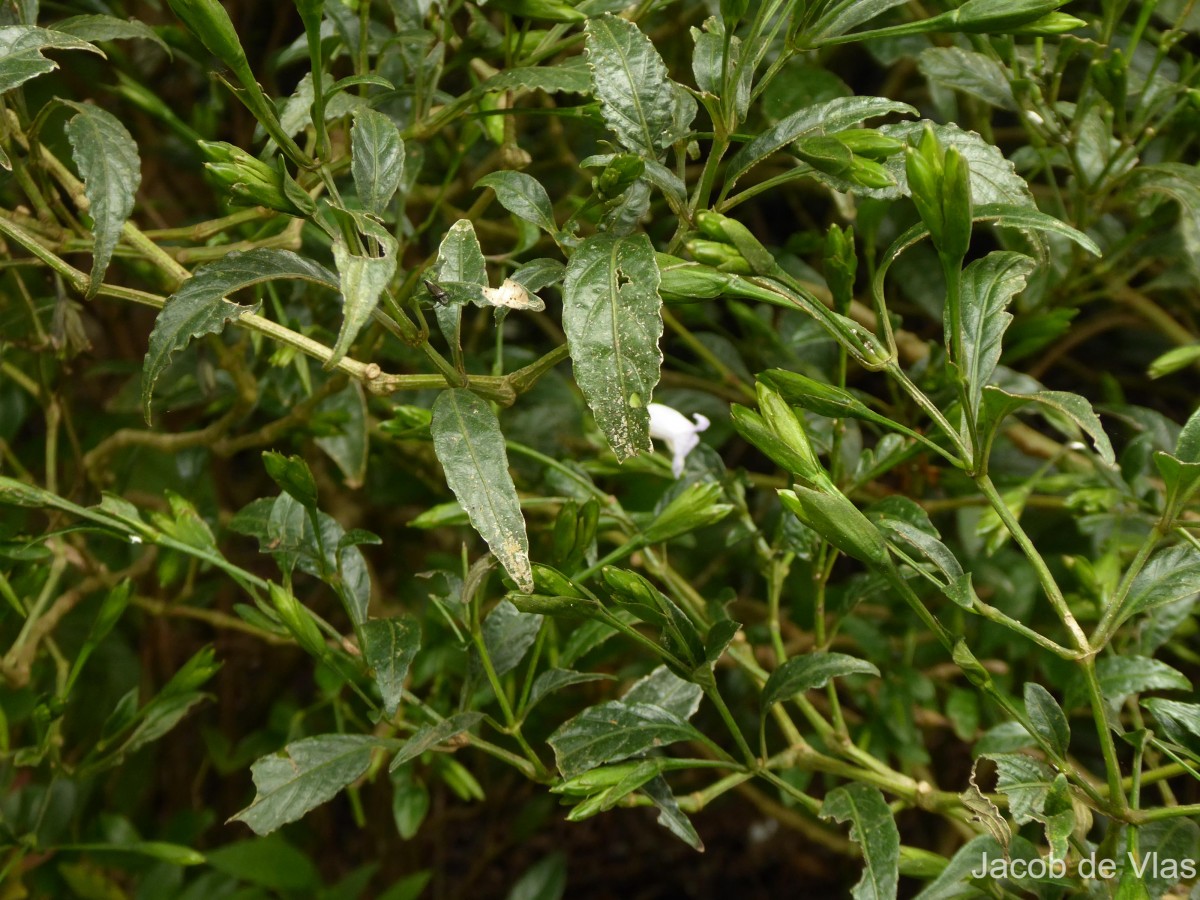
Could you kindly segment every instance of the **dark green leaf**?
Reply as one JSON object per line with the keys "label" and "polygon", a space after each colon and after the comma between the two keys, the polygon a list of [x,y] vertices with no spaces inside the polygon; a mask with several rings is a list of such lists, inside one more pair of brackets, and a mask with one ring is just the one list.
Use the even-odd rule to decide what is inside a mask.
{"label": "dark green leaf", "polygon": [[389,717],[394,716],[399,708],[404,683],[410,665],[420,646],[421,632],[419,621],[412,616],[402,615],[387,619],[371,619],[362,624],[365,661],[372,670],[383,701],[384,709]]}
{"label": "dark green leaf", "polygon": [[[1189,691],[1193,688],[1188,678],[1179,671],[1162,661],[1146,657],[1129,655],[1125,656],[1106,656],[1097,661],[1096,672],[1102,696],[1111,704],[1118,705],[1129,695],[1151,690],[1182,690]],[[1069,684],[1064,699],[1064,707],[1070,709],[1085,703],[1087,696],[1087,690],[1081,679],[1077,678]]]}
{"label": "dark green leaf", "polygon": [[598,680],[609,679],[613,677],[599,673],[587,673],[558,668],[546,670],[540,673],[535,680],[531,688],[528,700],[522,713],[527,714],[533,707],[548,695],[568,686]]}
{"label": "dark green leaf", "polygon": [[643,790],[659,810],[657,822],[698,852],[703,852],[704,845],[690,820],[680,808],[665,779],[660,775],[645,784]]}
{"label": "dark green leaf", "polygon": [[894,900],[898,891],[900,836],[890,809],[878,788],[860,783],[853,783],[835,789],[827,795],[820,811],[820,818],[840,822],[851,822],[850,838],[860,846],[864,865],[862,877],[851,892],[855,900]]}
{"label": "dark green leaf", "polygon": [[332,419],[336,430],[335,434],[325,434],[315,439],[314,443],[332,459],[342,473],[348,487],[354,488],[361,487],[366,471],[369,445],[367,404],[361,382],[353,381],[340,391],[328,397],[317,406],[316,413],[318,417]]}
{"label": "dark green leaf", "polygon": [[674,140],[677,97],[675,84],[668,78],[666,67],[650,40],[630,21],[607,14],[589,20],[586,26],[586,47],[594,94],[600,101],[602,114],[607,125],[626,148],[652,159]]}
{"label": "dark green leaf", "polygon": [[85,50],[105,56],[100,50],[88,42],[67,34],[29,25],[11,25],[0,28],[0,95],[40,75],[57,69],[59,64],[41,55],[41,50],[48,49]]}
{"label": "dark green leaf", "polygon": [[557,232],[552,203],[543,185],[528,174],[515,171],[498,171],[485,176],[476,182],[476,187],[491,188],[502,206],[514,215],[539,227],[553,235]]}
{"label": "dark green leaf", "polygon": [[[469,285],[488,286],[486,263],[472,224],[468,219],[458,219],[444,235],[439,247],[438,255],[432,270],[431,280],[436,283],[457,282]],[[449,344],[456,361],[461,360],[460,335],[462,309],[460,302],[437,304],[435,311],[441,331]]]}
{"label": "dark green leaf", "polygon": [[339,282],[328,270],[289,251],[273,249],[257,249],[244,252],[232,252],[218,260],[200,267],[165,304],[151,333],[142,376],[142,403],[146,419],[150,421],[150,403],[155,382],[167,367],[174,353],[185,347],[193,338],[221,332],[227,321],[255,312],[260,304],[241,306],[224,298],[238,290],[277,278],[297,278],[337,290]]}
{"label": "dark green leaf", "polygon": [[698,709],[704,692],[698,685],[684,680],[668,670],[666,666],[659,666],[635,683],[621,696],[621,702],[629,704],[646,704],[660,707],[683,720],[690,719]]}
{"label": "dark green leaf", "polygon": [[393,771],[405,763],[446,741],[468,731],[484,718],[482,713],[472,711],[455,714],[433,725],[422,727],[403,745],[389,766],[389,770]]}
{"label": "dark green leaf", "polygon": [[1001,356],[1003,336],[1013,317],[1006,311],[1013,297],[1025,288],[1026,280],[1035,267],[1035,261],[1022,254],[1006,251],[997,251],[968,265],[961,275],[961,322],[963,335],[961,368],[968,385],[972,411],[979,408],[983,387],[989,383]]}
{"label": "dark green leaf", "polygon": [[1016,394],[991,386],[983,388],[980,419],[980,434],[993,435],[1008,414],[1030,403],[1036,404],[1051,424],[1062,430],[1072,422],[1080,428],[1091,438],[1097,452],[1103,462],[1111,466],[1115,465],[1115,454],[1104,428],[1089,402],[1080,395],[1057,391],[1041,391],[1031,394]]}
{"label": "dark green leaf", "polygon": [[1133,581],[1118,621],[1122,621],[1137,614],[1191,597],[1200,592],[1200,550],[1189,544],[1184,543],[1161,550],[1152,557]]}
{"label": "dark green leaf", "polygon": [[542,859],[526,870],[507,895],[507,900],[559,900],[564,896],[567,880],[566,856],[561,852],[556,852]]}
{"label": "dark green leaf", "polygon": [[83,178],[93,224],[94,245],[88,297],[94,297],[102,281],[123,227],[133,208],[137,190],[141,180],[141,169],[137,146],[129,132],[116,117],[93,104],[82,104],[63,100],[65,104],[78,112],[67,123],[67,134],[72,147],[72,156]]}
{"label": "dark green leaf", "polygon": [[1065,714],[1052,695],[1040,684],[1029,682],[1024,686],[1024,698],[1030,723],[1039,737],[1054,750],[1058,757],[1065,758],[1070,742],[1070,728]]}
{"label": "dark green leaf", "polygon": [[847,97],[800,109],[761,133],[731,158],[726,178],[725,192],[731,191],[735,183],[746,171],[801,137],[808,135],[830,134],[850,128],[867,119],[895,113],[914,115],[918,112],[907,104],[876,97]]}
{"label": "dark green leaf", "polygon": [[62,34],[67,34],[88,42],[100,42],[132,39],[149,40],[156,44],[170,56],[171,51],[169,46],[158,34],[155,30],[145,23],[136,19],[123,19],[108,15],[96,14],[87,14],[74,16],[54,22],[53,31]]}
{"label": "dark green leaf", "polygon": [[289,843],[280,834],[269,837],[240,841],[217,848],[208,854],[209,864],[216,870],[246,882],[276,891],[307,891],[320,881],[320,876],[309,857]]}
{"label": "dark green leaf", "polygon": [[502,600],[487,616],[482,625],[484,641],[496,675],[503,675],[516,668],[535,641],[543,620],[542,616],[521,611],[508,600]]}
{"label": "dark green leaf", "polygon": [[489,404],[463,388],[442,391],[435,403],[431,430],[436,454],[444,469],[448,485],[491,550],[522,591],[532,592],[533,586],[528,540],[514,483],[508,469],[506,448],[496,415]]}
{"label": "dark green leaf", "polygon": [[378,738],[368,735],[343,735],[332,734],[307,738],[291,743],[279,753],[260,758],[250,769],[258,793],[251,805],[230,819],[244,822],[260,835],[268,833],[289,822],[296,821],[308,812],[329,800],[345,787],[367,771],[374,751],[379,744]]}
{"label": "dark green leaf", "polygon": [[546,740],[554,750],[559,770],[566,779],[606,763],[628,758],[651,749],[680,741],[703,740],[702,735],[692,726],[674,714],[660,707],[642,703],[627,703],[623,701],[611,701],[587,709],[563,724]]}
{"label": "dark green leaf", "polygon": [[404,144],[398,128],[388,116],[375,110],[365,109],[356,112],[351,133],[351,169],[359,200],[365,210],[382,217],[403,180],[405,157]]}
{"label": "dark green leaf", "polygon": [[1015,110],[1016,104],[1010,84],[1011,75],[1001,64],[984,54],[955,47],[930,47],[920,54],[918,64],[923,75],[935,83],[961,91],[995,107],[1007,110]]}
{"label": "dark green leaf", "polygon": [[1008,798],[1010,815],[1017,824],[1025,824],[1042,816],[1047,795],[1055,778],[1055,772],[1050,767],[1033,757],[1022,754],[990,754],[986,756],[997,765],[997,790]]}
{"label": "dark green leaf", "polygon": [[775,703],[811,689],[823,687],[833,678],[856,674],[880,675],[878,668],[873,663],[841,653],[816,651],[805,655],[791,658],[772,673],[764,686],[760,702],[764,713]]}
{"label": "dark green leaf", "polygon": [[618,237],[602,233],[584,240],[570,260],[565,279],[563,321],[577,382],[619,461],[651,449],[648,406],[660,376],[662,355],[657,345],[663,329],[658,288],[660,277],[652,245],[645,235]]}
{"label": "dark green leaf", "polygon": [[895,7],[902,4],[905,0],[836,0],[832,3],[826,4],[819,17],[802,35],[806,44],[815,45],[822,41],[839,36]]}
{"label": "dark green leaf", "polygon": [[1200,738],[1200,704],[1176,701],[1159,698],[1152,698],[1141,701],[1141,705],[1151,712],[1166,735],[1177,744],[1187,745],[1189,734],[1193,739]]}
{"label": "dark green leaf", "polygon": [[368,231],[379,244],[381,256],[354,254],[340,236],[333,244],[333,253],[339,276],[339,285],[343,298],[343,320],[331,357],[325,364],[325,369],[331,369],[348,353],[350,346],[377,306],[380,298],[396,271],[398,242],[385,230],[377,227]]}

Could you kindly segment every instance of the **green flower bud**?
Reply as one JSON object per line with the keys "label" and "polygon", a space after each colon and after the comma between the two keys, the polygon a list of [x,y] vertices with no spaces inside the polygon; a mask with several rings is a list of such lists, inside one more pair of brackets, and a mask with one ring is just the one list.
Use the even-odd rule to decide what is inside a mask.
{"label": "green flower bud", "polygon": [[851,169],[847,174],[848,179],[864,187],[876,189],[885,189],[895,186],[896,182],[890,173],[879,163],[872,160],[855,158]]}
{"label": "green flower bud", "polygon": [[560,572],[548,566],[535,563],[532,568],[535,588],[539,593],[570,598],[584,598],[585,596],[570,580]]}
{"label": "green flower bud", "polygon": [[753,273],[751,266],[736,248],[729,244],[711,240],[696,238],[687,242],[686,247],[688,251],[697,261],[714,267],[721,271],[748,275]]}
{"label": "green flower bud", "polygon": [[[223,142],[199,141],[202,151],[209,159],[205,166],[215,179],[230,192],[232,201],[243,205],[262,206],[298,217],[304,217],[308,213],[289,198],[284,179],[288,176],[236,146]],[[310,197],[307,204],[315,210]]]}
{"label": "green flower bud", "polygon": [[578,503],[572,499],[567,499],[563,503],[555,520],[553,531],[553,540],[554,558],[560,561],[568,559],[571,555],[575,547],[576,529],[576,520],[578,516]]}
{"label": "green flower bud", "polygon": [[969,166],[956,148],[949,148],[944,157],[944,179],[942,183],[942,197],[944,232],[938,249],[951,259],[961,261],[969,249],[973,215]]}
{"label": "green flower bud", "polygon": [[734,509],[732,505],[719,502],[722,495],[722,487],[714,482],[692,484],[672,500],[643,532],[643,538],[648,544],[659,543],[715,523]]}
{"label": "green flower bud", "polygon": [[1000,32],[1011,32],[1024,26],[1033,25],[1050,14],[1069,0],[969,0],[946,15],[955,30],[971,33]]}
{"label": "green flower bud", "polygon": [[749,0],[721,0],[720,7],[720,13],[722,19],[729,28],[744,17],[749,7]]}
{"label": "green flower bud", "polygon": [[796,153],[805,162],[818,171],[839,177],[848,177],[854,163],[854,156],[850,148],[835,137],[827,136],[804,137],[796,143]]}
{"label": "green flower bud", "polygon": [[605,202],[618,198],[636,182],[645,172],[645,162],[641,157],[631,154],[619,154],[612,159],[597,177],[592,180],[592,188],[601,201]]}
{"label": "green flower bud", "polygon": [[1065,13],[1054,12],[1018,28],[1011,29],[1010,33],[1015,35],[1050,36],[1067,33],[1087,25],[1086,21]]}
{"label": "green flower bud", "polygon": [[612,566],[605,566],[602,570],[602,575],[607,585],[620,601],[639,605],[658,610],[661,605],[659,592],[647,579],[633,572]]}
{"label": "green flower bud", "polygon": [[940,241],[945,229],[941,200],[941,185],[943,173],[941,148],[932,129],[926,127],[916,148],[909,146],[906,151],[906,172],[911,197],[921,218],[936,242]]}
{"label": "green flower bud", "polygon": [[327,648],[321,633],[307,609],[303,607],[291,592],[272,582],[267,585],[271,601],[280,620],[304,650],[314,657],[321,658],[326,654]]}
{"label": "green flower bud", "polygon": [[905,146],[904,142],[887,136],[874,129],[861,128],[837,132],[831,136],[851,150],[855,155],[865,157],[872,160],[881,161],[903,150]]}
{"label": "green flower bud", "polygon": [[756,394],[763,419],[774,435],[794,452],[804,465],[803,469],[792,469],[796,474],[812,483],[828,483],[828,479],[810,443],[801,420],[778,392],[760,380],[756,385]]}
{"label": "green flower bud", "polygon": [[534,20],[564,23],[575,23],[585,21],[587,16],[568,4],[559,0],[491,0],[490,7],[500,9],[511,14]]}
{"label": "green flower bud", "polygon": [[739,404],[732,404],[731,409],[731,416],[734,427],[743,438],[761,451],[784,470],[809,478],[815,470],[811,459],[778,437],[759,414]]}
{"label": "green flower bud", "polygon": [[721,272],[711,267],[659,253],[656,256],[660,272],[659,294],[666,299],[691,300],[715,298],[727,292],[736,277],[729,273]]}
{"label": "green flower bud", "polygon": [[246,55],[231,19],[222,4],[216,0],[168,0],[169,5],[186,26],[203,44],[209,51],[228,67],[244,82],[254,80]]}
{"label": "green flower bud", "polygon": [[853,228],[842,229],[833,223],[827,233],[824,251],[824,275],[834,300],[834,308],[843,314],[847,311],[853,298],[853,290],[858,267]]}
{"label": "green flower bud", "polygon": [[616,785],[645,766],[645,760],[635,760],[598,767],[566,780],[550,788],[550,792],[570,796],[587,796]]}
{"label": "green flower bud", "polygon": [[784,506],[827,541],[849,556],[872,565],[884,566],[890,561],[886,543],[877,527],[847,498],[840,492],[815,491],[798,486],[793,490],[780,490],[779,495]]}
{"label": "green flower bud", "polygon": [[991,675],[987,670],[978,660],[966,644],[964,640],[960,638],[955,643],[952,650],[952,658],[973,685],[982,688],[991,687],[992,679]]}
{"label": "green flower bud", "polygon": [[694,221],[699,231],[710,239],[726,243],[730,242],[724,231],[725,216],[710,210],[700,210],[695,214]]}

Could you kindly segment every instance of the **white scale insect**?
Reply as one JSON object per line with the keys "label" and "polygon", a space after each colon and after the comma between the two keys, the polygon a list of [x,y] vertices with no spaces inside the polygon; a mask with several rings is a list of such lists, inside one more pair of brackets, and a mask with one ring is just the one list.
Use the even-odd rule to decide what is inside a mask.
{"label": "white scale insect", "polygon": [[[481,294],[486,304],[494,307],[521,310],[541,311],[545,309],[544,301],[528,292],[525,287],[511,279],[507,279],[497,288],[481,287]],[[423,281],[430,294],[439,305],[443,305],[451,301],[448,292],[435,283],[427,279]]]}

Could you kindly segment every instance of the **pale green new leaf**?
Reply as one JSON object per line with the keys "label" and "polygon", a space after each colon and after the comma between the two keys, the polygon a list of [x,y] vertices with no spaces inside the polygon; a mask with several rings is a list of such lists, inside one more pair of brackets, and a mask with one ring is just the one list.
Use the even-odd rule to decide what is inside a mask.
{"label": "pale green new leaf", "polygon": [[244,252],[232,252],[220,259],[200,267],[166,302],[151,334],[143,368],[141,398],[146,420],[150,421],[150,405],[154,384],[170,362],[173,354],[187,345],[193,338],[221,332],[227,321],[255,312],[259,305],[243,306],[223,299],[238,290],[278,278],[297,278],[336,290],[339,286],[336,277],[323,267],[289,251],[263,248]]}
{"label": "pale green new leaf", "polygon": [[543,185],[530,175],[515,171],[497,171],[487,175],[477,181],[475,186],[491,188],[502,206],[514,215],[539,227],[553,235],[558,231],[551,201]]}
{"label": "pale green new leaf", "polygon": [[851,128],[868,119],[895,113],[915,115],[918,111],[910,105],[877,97],[844,97],[800,109],[763,131],[730,159],[724,192],[728,193],[740,177],[752,167],[801,137],[812,135],[830,134]]}
{"label": "pale green new leaf", "polygon": [[252,765],[251,772],[257,793],[250,806],[233,816],[231,820],[242,821],[260,835],[267,834],[285,824],[297,820],[311,810],[333,798],[341,790],[367,771],[379,739],[369,735],[345,735],[332,734],[307,738],[291,743],[280,753],[262,757]]}
{"label": "pale green new leaf", "polygon": [[1067,718],[1061,707],[1045,687],[1035,682],[1028,682],[1024,688],[1024,698],[1029,719],[1034,731],[1061,757],[1065,757],[1070,741],[1070,730]]}
{"label": "pale green new leaf", "polygon": [[851,892],[855,900],[893,900],[897,893],[899,873],[900,837],[889,806],[878,788],[861,783],[852,783],[835,789],[827,795],[819,814],[822,819],[851,823],[850,838],[859,845],[863,858],[863,875]]}
{"label": "pale green new leaf", "polygon": [[674,714],[657,706],[641,703],[628,704],[623,701],[611,701],[588,708],[563,724],[546,740],[554,750],[558,767],[564,778],[570,778],[603,764],[628,758],[651,749],[680,741],[703,740],[703,736],[691,725]]}
{"label": "pale green new leaf", "polygon": [[625,147],[649,158],[657,158],[659,151],[670,144],[676,127],[677,88],[669,78],[666,67],[650,40],[632,22],[607,14],[589,20],[586,26],[586,48],[594,95],[599,99],[604,121]]}
{"label": "pale green new leaf", "polygon": [[78,112],[67,123],[67,135],[72,147],[72,156],[83,179],[94,232],[93,259],[87,296],[93,298],[100,286],[123,227],[133,208],[137,190],[141,181],[140,160],[136,144],[126,128],[115,116],[95,105],[61,101]]}
{"label": "pale green new leaf", "polygon": [[972,411],[978,409],[984,386],[988,384],[1000,360],[1003,336],[1013,318],[1007,309],[1013,297],[1025,288],[1027,278],[1036,266],[1034,260],[1025,255],[1009,251],[997,251],[968,265],[961,275],[961,322],[963,333],[961,366],[968,385]]}
{"label": "pale green new leaf", "polygon": [[510,474],[504,440],[496,415],[489,404],[464,388],[442,391],[434,405],[431,429],[435,452],[445,471],[447,483],[470,519],[472,524],[508,573],[524,592],[531,593],[534,589],[526,529],[514,483]]}
{"label": "pale green new leaf", "polygon": [[88,42],[67,34],[39,27],[26,25],[13,25],[0,28],[0,95],[40,75],[57,69],[59,64],[41,55],[44,49],[85,50],[104,56],[103,52]]}
{"label": "pale green new leaf", "polygon": [[397,265],[397,241],[383,229],[371,233],[379,241],[382,256],[362,256],[352,253],[340,236],[333,244],[333,252],[343,298],[343,321],[331,357],[325,364],[325,369],[332,369],[347,353],[352,343],[378,304],[380,297],[394,276]]}
{"label": "pale green new leaf", "polygon": [[382,216],[402,182],[405,162],[405,147],[398,128],[388,116],[375,110],[365,109],[356,112],[351,133],[351,170],[359,200],[365,210],[375,215]]}
{"label": "pale green new leaf", "polygon": [[374,672],[374,677],[382,698],[385,712],[390,717],[396,714],[401,700],[404,681],[411,663],[419,648],[421,637],[420,622],[409,614],[386,619],[372,619],[363,623],[361,630],[364,641],[363,653],[366,663]]}
{"label": "pale green new leaf", "polygon": [[657,343],[663,332],[659,286],[660,276],[651,242],[642,234],[619,237],[601,233],[582,242],[568,264],[564,287],[563,323],[578,384],[619,461],[651,449],[648,406],[660,375],[662,356]]}

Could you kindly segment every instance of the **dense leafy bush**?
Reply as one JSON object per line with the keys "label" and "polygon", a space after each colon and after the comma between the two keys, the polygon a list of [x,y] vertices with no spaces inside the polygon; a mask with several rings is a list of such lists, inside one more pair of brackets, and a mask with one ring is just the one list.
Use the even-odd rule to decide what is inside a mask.
{"label": "dense leafy bush", "polygon": [[[1186,1],[827,0],[823,2],[296,0],[294,5],[190,0],[66,3],[13,0],[1,6],[0,527],[0,896],[173,897],[504,895],[752,896],[809,883],[814,895],[1183,897],[1200,856],[1200,706],[1190,694],[1197,669],[1200,263],[1198,11]],[[716,857],[701,865],[648,836],[641,806],[678,841]]]}

